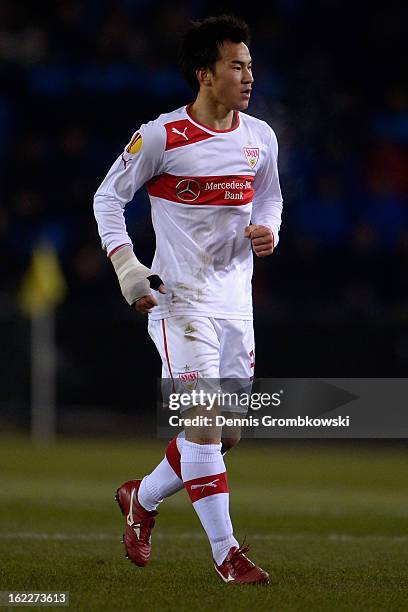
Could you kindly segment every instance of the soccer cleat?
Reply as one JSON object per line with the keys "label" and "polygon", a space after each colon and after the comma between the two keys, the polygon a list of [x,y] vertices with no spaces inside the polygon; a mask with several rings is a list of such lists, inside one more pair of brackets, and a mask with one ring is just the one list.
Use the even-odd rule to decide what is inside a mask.
{"label": "soccer cleat", "polygon": [[224,582],[234,584],[265,584],[269,583],[269,574],[249,560],[244,553],[248,552],[249,548],[242,546],[240,548],[232,547],[229,552],[223,563],[219,566],[214,562],[215,569]]}
{"label": "soccer cleat", "polygon": [[144,567],[149,562],[151,551],[151,532],[155,524],[155,516],[159,513],[156,511],[146,511],[140,504],[137,497],[137,493],[142,480],[131,480],[121,485],[117,490],[115,498],[120,508],[122,513],[126,518],[126,529],[122,539],[125,549],[125,556],[138,566]]}

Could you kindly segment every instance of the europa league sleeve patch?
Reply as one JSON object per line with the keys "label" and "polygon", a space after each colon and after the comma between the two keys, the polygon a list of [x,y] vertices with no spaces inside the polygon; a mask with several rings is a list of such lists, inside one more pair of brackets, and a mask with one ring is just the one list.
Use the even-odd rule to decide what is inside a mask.
{"label": "europa league sleeve patch", "polygon": [[141,149],[143,144],[143,140],[142,136],[140,132],[136,132],[133,136],[132,139],[129,144],[126,148],[126,152],[131,153],[129,154],[134,154],[138,153]]}

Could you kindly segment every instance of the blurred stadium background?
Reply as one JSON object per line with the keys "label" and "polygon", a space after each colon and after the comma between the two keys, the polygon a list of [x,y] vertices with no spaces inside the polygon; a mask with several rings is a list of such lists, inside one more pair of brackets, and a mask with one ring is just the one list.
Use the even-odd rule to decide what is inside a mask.
{"label": "blurred stadium background", "polygon": [[[255,88],[249,112],[272,123],[280,144],[280,173],[285,205],[280,247],[272,259],[256,262],[254,285],[257,345],[257,376],[404,376],[408,366],[408,118],[407,73],[403,69],[403,25],[408,17],[406,5],[394,10],[361,2],[282,0],[253,6],[243,2],[147,2],[142,0],[92,1],[57,0],[38,3],[6,0],[0,1],[0,206],[1,282],[0,305],[1,347],[0,402],[2,423],[26,429],[29,417],[30,373],[29,321],[21,312],[20,290],[35,247],[44,240],[55,247],[67,286],[66,297],[56,311],[58,427],[65,432],[87,424],[111,431],[122,426],[119,415],[136,415],[150,404],[160,364],[145,328],[145,321],[126,308],[110,265],[100,247],[92,211],[92,196],[107,170],[139,124],[193,99],[177,70],[176,59],[179,36],[189,19],[229,11],[244,17],[252,27]],[[155,248],[146,193],[139,192],[127,210],[127,222],[139,258],[148,264]]]}
{"label": "blurred stadium background", "polygon": [[[207,596],[195,609],[219,609],[222,585],[214,585],[205,540],[195,551],[197,564],[186,561],[183,542],[199,532],[197,521],[182,494],[168,501],[157,540],[156,561],[144,576],[120,561],[119,518],[110,493],[119,482],[151,468],[160,457],[162,445],[155,438],[155,389],[161,363],[147,334],[146,321],[131,311],[122,299],[114,272],[101,249],[92,210],[93,195],[110,165],[141,123],[193,100],[177,71],[176,58],[180,34],[189,19],[230,11],[246,19],[252,28],[255,87],[249,113],[267,120],[276,130],[280,146],[279,168],[285,203],[280,245],[273,258],[255,262],[254,295],[258,377],[404,377],[408,366],[408,103],[404,47],[408,6],[398,3],[383,6],[365,2],[278,0],[269,3],[184,1],[150,3],[145,0],[28,1],[0,0],[0,331],[0,549],[0,588],[72,589],[74,609],[134,609],[135,597],[143,609],[189,609],[182,596],[193,597],[196,584]],[[234,488],[233,507],[240,537],[248,533],[258,558],[274,575],[273,591],[234,596],[234,607],[223,600],[223,609],[406,610],[406,562],[407,505],[405,444],[382,443],[298,441],[265,444],[245,442],[227,459]],[[55,402],[59,444],[54,448],[33,447],[27,442],[33,389],[49,406]],[[147,196],[140,191],[127,209],[128,226],[139,258],[148,265],[155,249]],[[29,313],[56,300],[55,311],[30,320]],[[149,579],[163,585],[155,602],[148,591]],[[46,394],[45,374],[55,381],[55,393]],[[187,586],[183,569],[188,563],[191,579]],[[45,273],[52,286],[41,290]],[[267,452],[268,470],[260,469]],[[256,521],[251,503],[259,505]]]}

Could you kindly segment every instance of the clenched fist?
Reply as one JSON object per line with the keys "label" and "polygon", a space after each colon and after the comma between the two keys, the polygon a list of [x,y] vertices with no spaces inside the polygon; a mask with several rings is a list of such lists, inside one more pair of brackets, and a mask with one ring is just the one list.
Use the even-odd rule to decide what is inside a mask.
{"label": "clenched fist", "polygon": [[274,237],[271,229],[265,226],[252,224],[245,228],[245,236],[251,239],[253,251],[259,257],[264,257],[268,256],[272,254],[274,249]]}
{"label": "clenched fist", "polygon": [[[144,314],[148,314],[158,303],[156,297],[150,293],[140,298],[133,304],[133,308],[138,312]],[[160,284],[160,286],[156,290],[163,294],[167,292],[164,284]]]}

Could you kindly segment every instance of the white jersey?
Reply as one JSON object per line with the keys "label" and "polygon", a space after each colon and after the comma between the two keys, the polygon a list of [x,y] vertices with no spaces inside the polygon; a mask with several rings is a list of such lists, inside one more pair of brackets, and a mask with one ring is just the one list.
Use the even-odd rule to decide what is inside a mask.
{"label": "white jersey", "polygon": [[152,321],[176,315],[194,315],[226,319],[252,319],[252,299],[251,282],[253,270],[253,259],[250,239],[244,236],[245,227],[252,223],[267,226],[272,230],[276,247],[281,220],[282,201],[277,168],[278,147],[275,134],[266,122],[236,111],[234,127],[228,130],[218,131],[200,124],[191,117],[188,107],[183,107],[141,126],[123,153],[114,163],[95,195],[94,210],[103,247],[109,254],[121,245],[132,243],[125,226],[124,209],[139,188],[146,185],[150,199],[152,220],[156,236],[156,250],[151,269],[162,278],[167,290],[166,294],[155,293],[158,303],[149,315]]}

